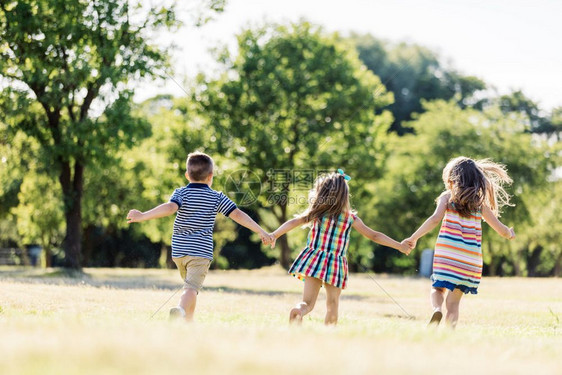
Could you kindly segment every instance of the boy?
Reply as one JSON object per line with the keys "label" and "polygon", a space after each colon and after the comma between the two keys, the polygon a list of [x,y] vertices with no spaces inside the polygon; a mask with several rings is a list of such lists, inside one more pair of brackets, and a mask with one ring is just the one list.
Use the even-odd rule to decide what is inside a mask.
{"label": "boy", "polygon": [[189,153],[186,163],[186,177],[189,181],[188,185],[175,190],[169,202],[160,205],[144,213],[134,209],[127,214],[128,223],[139,222],[171,215],[177,212],[174,224],[172,239],[172,258],[179,270],[184,283],[184,289],[178,306],[170,309],[170,318],[184,317],[188,321],[192,321],[196,303],[197,295],[202,286],[213,257],[213,229],[217,213],[219,212],[245,227],[259,234],[264,244],[271,244],[272,238],[258,224],[242,211],[224,194],[211,189],[213,178],[214,163],[211,157],[201,152]]}

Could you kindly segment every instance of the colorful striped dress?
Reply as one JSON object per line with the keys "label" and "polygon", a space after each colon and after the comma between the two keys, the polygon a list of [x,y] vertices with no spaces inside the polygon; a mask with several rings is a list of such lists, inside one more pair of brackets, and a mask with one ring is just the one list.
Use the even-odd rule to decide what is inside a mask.
{"label": "colorful striped dress", "polygon": [[348,266],[346,257],[346,253],[349,243],[349,236],[352,224],[356,216],[350,213],[342,213],[338,217],[333,219],[326,217],[315,220],[309,233],[306,246],[297,257],[290,268],[288,272],[302,280],[305,276],[317,278],[328,284],[332,285],[339,288],[345,289],[347,283],[348,273]]}
{"label": "colorful striped dress", "polygon": [[432,286],[453,290],[457,288],[466,293],[476,294],[481,278],[483,261],[481,247],[481,221],[482,217],[481,212],[474,212],[468,217],[463,217],[454,209],[454,205],[450,205],[446,211],[436,243],[435,248],[433,264]]}

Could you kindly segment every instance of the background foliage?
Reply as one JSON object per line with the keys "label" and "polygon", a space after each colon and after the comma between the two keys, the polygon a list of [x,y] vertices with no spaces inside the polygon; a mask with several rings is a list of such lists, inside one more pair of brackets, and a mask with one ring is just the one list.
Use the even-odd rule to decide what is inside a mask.
{"label": "background foliage", "polygon": [[[435,52],[417,44],[392,43],[367,35],[340,36],[304,22],[286,25],[265,25],[240,31],[236,50],[219,50],[215,58],[222,64],[218,74],[202,75],[184,87],[190,94],[184,97],[157,96],[139,104],[132,101],[132,86],[128,84],[154,72],[153,67],[168,67],[166,50],[152,50],[144,30],[123,29],[128,21],[122,8],[104,9],[115,16],[110,26],[100,25],[99,36],[115,41],[108,50],[101,49],[92,35],[64,46],[86,57],[73,69],[55,64],[55,57],[45,43],[61,33],[60,27],[75,24],[53,18],[35,18],[32,26],[44,30],[45,39],[25,41],[23,30],[13,31],[15,4],[7,3],[0,12],[1,53],[11,60],[0,65],[2,83],[0,127],[0,247],[21,247],[38,242],[46,251],[49,266],[67,264],[68,250],[61,245],[68,236],[68,201],[59,183],[64,164],[74,168],[76,163],[85,165],[81,195],[80,266],[162,267],[168,265],[172,217],[128,227],[124,218],[130,208],[145,210],[167,200],[175,188],[184,184],[185,156],[195,149],[213,154],[217,167],[213,188],[233,194],[233,182],[249,190],[248,181],[256,177],[262,188],[255,200],[238,204],[270,231],[305,208],[310,179],[298,180],[304,171],[332,171],[340,167],[353,177],[350,183],[353,207],[367,224],[399,240],[410,234],[433,212],[435,199],[443,189],[440,172],[449,159],[459,155],[491,159],[506,164],[515,184],[510,188],[515,206],[506,208],[501,220],[515,227],[518,239],[507,243],[485,225],[484,236],[485,272],[494,275],[556,276],[562,274],[560,153],[562,106],[547,113],[520,91],[499,96],[487,83],[446,66]],[[307,230],[297,230],[280,240],[276,250],[263,248],[253,234],[219,215],[215,234],[216,268],[254,268],[280,261],[285,267],[304,245]],[[410,258],[373,244],[354,233],[349,253],[350,267],[355,271],[417,273],[420,250],[433,246],[434,234],[426,235]],[[122,47],[147,55],[131,62],[126,72],[92,66]],[[100,74],[107,74],[98,89],[105,107],[101,114],[86,113],[82,119],[73,118],[88,95],[88,87],[99,81]],[[48,138],[49,114],[59,108],[64,143]],[[173,9],[163,13],[153,9],[152,27],[172,27],[175,22]],[[25,6],[54,16],[60,11],[58,1],[24,2]],[[203,22],[222,8],[225,2],[215,1],[194,22]],[[96,10],[77,0],[73,11],[88,15]],[[33,47],[33,56],[14,53],[24,42]],[[46,87],[46,97],[33,92],[32,84]],[[279,171],[289,171],[288,179],[281,181]],[[52,39],[49,45],[56,47],[63,42]]]}

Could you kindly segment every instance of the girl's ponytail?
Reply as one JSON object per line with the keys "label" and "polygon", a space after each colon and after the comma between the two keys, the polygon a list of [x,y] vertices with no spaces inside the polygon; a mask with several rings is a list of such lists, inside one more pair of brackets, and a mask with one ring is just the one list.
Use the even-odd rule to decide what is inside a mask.
{"label": "girl's ponytail", "polygon": [[486,182],[485,195],[485,202],[496,216],[499,216],[502,206],[514,206],[510,201],[511,197],[503,187],[512,183],[513,181],[508,175],[505,165],[493,162],[489,159],[476,160],[476,164],[484,174]]}

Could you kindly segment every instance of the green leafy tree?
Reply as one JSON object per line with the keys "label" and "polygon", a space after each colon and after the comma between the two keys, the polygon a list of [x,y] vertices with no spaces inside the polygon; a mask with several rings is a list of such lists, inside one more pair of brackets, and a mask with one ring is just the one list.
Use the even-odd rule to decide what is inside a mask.
{"label": "green leafy tree", "polygon": [[[533,221],[530,196],[546,194],[550,186],[550,180],[559,161],[557,154],[547,142],[526,132],[525,118],[506,118],[498,108],[492,107],[483,112],[472,109],[461,109],[455,102],[436,101],[424,103],[424,112],[408,124],[415,130],[415,134],[392,138],[394,142],[388,146],[396,150],[386,163],[385,178],[377,181],[376,188],[377,194],[372,201],[372,220],[381,224],[381,231],[400,238],[404,227],[413,232],[435,209],[435,199],[444,189],[441,176],[443,168],[451,158],[461,155],[477,158],[489,158],[507,165],[508,171],[514,182],[509,191],[513,196],[514,207],[507,207],[501,219],[507,224],[515,227],[517,233],[522,234],[531,231]],[[522,236],[511,242],[505,241],[484,225],[483,243],[484,249],[484,259],[490,273],[509,273],[524,274],[525,253],[527,246]],[[415,257],[407,258],[409,264],[400,259],[398,264],[390,257],[380,255],[378,266],[386,266],[397,271],[416,268]],[[436,238],[430,234],[419,241],[419,249],[432,246]],[[392,213],[392,220],[384,220]]]}
{"label": "green leafy tree", "polygon": [[551,128],[551,132],[556,135],[557,140],[560,142],[562,139],[562,106],[558,106],[560,107],[556,107],[551,111],[550,118]]}
{"label": "green leafy tree", "polygon": [[8,137],[5,131],[1,131],[2,135],[0,145],[0,239],[0,246],[8,246],[8,244],[16,242],[18,237],[15,223],[10,212],[11,208],[17,206],[17,197],[23,178],[24,170],[18,165],[20,160],[20,155],[25,155],[25,153],[20,154],[21,148],[19,144],[20,140]]}
{"label": "green leafy tree", "polygon": [[[209,145],[213,143],[211,139],[211,133],[205,130],[203,120],[197,115],[193,103],[182,98],[174,98],[168,95],[161,95],[147,100],[140,105],[139,112],[152,126],[152,136],[144,140],[122,155],[120,165],[114,168],[122,170],[114,183],[116,187],[122,184],[129,185],[128,190],[124,186],[122,193],[111,200],[114,210],[122,213],[134,207],[143,210],[149,209],[168,200],[175,189],[188,183],[185,176],[187,154],[197,150],[211,153],[216,163],[217,168],[212,188],[220,189],[224,184],[222,169],[232,164],[218,155],[214,155]],[[130,227],[137,235],[147,236],[151,241],[161,244],[162,262],[174,267],[169,250],[173,225],[173,218],[146,221]],[[237,237],[233,221],[218,215],[213,237],[215,244],[215,261],[212,265],[221,268],[228,268],[228,261],[219,253],[225,244]],[[98,190],[94,188],[91,193],[93,198]],[[122,219],[118,225],[127,224]]]}
{"label": "green leafy tree", "polygon": [[18,196],[26,173],[32,168],[36,169],[36,161],[40,160],[38,144],[21,132],[16,134],[7,131],[7,126],[0,121],[0,242],[1,246],[13,246],[18,243],[23,243],[17,231],[17,224],[12,209],[18,206],[19,202]]}
{"label": "green leafy tree", "polygon": [[517,116],[522,117],[525,121],[528,131],[542,134],[555,135],[559,141],[562,128],[562,107],[557,107],[552,110],[550,114],[540,108],[539,104],[526,96],[521,90],[517,90],[505,95],[501,96],[496,100],[503,113],[509,116]]}
{"label": "green leafy tree", "polygon": [[45,252],[46,266],[51,267],[52,252],[52,248],[58,244],[62,239],[64,231],[63,226],[64,221],[63,216],[63,207],[60,189],[56,183],[55,178],[44,173],[38,174],[34,170],[27,172],[24,178],[18,195],[19,205],[11,210],[17,220],[17,226],[18,232],[23,243],[29,244],[36,243],[40,244]]}
{"label": "green leafy tree", "polygon": [[[392,120],[390,113],[374,114],[392,103],[392,95],[387,93],[380,80],[363,66],[352,46],[345,44],[335,35],[326,35],[318,28],[304,22],[287,26],[271,26],[242,32],[238,37],[238,53],[233,57],[225,50],[220,57],[224,72],[217,78],[200,77],[194,97],[213,132],[213,139],[217,152],[237,162],[240,167],[257,175],[270,195],[260,195],[259,206],[269,206],[273,216],[272,226],[286,221],[300,205],[290,204],[293,181],[279,184],[271,174],[281,170],[290,174],[297,170],[315,170],[344,168],[356,178],[374,174],[379,160],[378,152],[383,149],[385,132]],[[289,266],[290,248],[286,236],[278,240],[281,249],[280,262],[285,267]]]}
{"label": "green leafy tree", "polygon": [[538,132],[545,130],[548,126],[546,118],[541,115],[538,104],[529,98],[520,90],[501,96],[497,99],[500,108],[504,114],[511,114],[517,116],[522,116],[526,123],[528,130]]}
{"label": "green leafy tree", "polygon": [[485,83],[477,77],[465,76],[450,68],[444,66],[435,52],[425,47],[415,44],[404,43],[392,44],[376,38],[370,35],[354,35],[350,38],[356,46],[360,58],[369,69],[380,78],[389,91],[393,92],[395,100],[389,107],[394,117],[394,121],[390,129],[400,134],[410,131],[403,126],[404,121],[412,120],[412,114],[423,112],[422,100],[444,99],[448,100],[454,98],[461,107],[469,106],[481,108],[483,102],[474,96],[475,93],[486,88]]}
{"label": "green leafy tree", "polygon": [[[36,139],[44,149],[52,168],[57,171],[63,197],[66,232],[64,245],[66,265],[76,269],[80,268],[82,217],[82,200],[84,185],[84,170],[94,161],[108,161],[119,147],[129,147],[150,133],[147,124],[132,115],[130,107],[132,92],[127,85],[128,80],[153,76],[167,64],[166,50],[150,43],[150,34],[176,24],[174,8],[146,8],[115,0],[102,0],[90,1],[28,0],[0,2],[0,75],[14,84],[2,91],[2,102],[17,103],[16,111],[30,115],[22,117],[12,113],[4,113],[7,125],[14,131],[19,130]],[[41,113],[27,110],[37,103],[43,108]]]}

